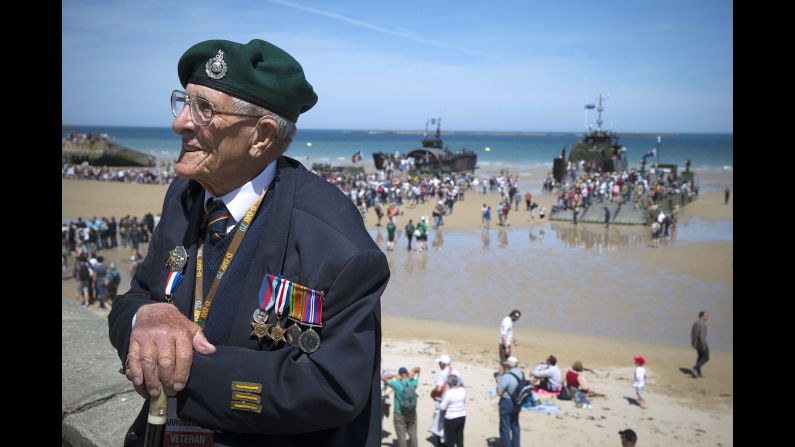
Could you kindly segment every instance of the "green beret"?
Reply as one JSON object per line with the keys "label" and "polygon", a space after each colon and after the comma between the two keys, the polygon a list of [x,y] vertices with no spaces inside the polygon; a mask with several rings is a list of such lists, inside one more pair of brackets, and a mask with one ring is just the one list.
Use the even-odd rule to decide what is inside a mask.
{"label": "green beret", "polygon": [[314,106],[318,98],[311,85],[306,80],[301,65],[291,56],[280,48],[262,40],[255,39],[246,44],[242,44],[225,40],[209,40],[194,45],[183,54],[178,63],[178,73],[182,87],[191,83],[205,86],[270,110],[294,122],[297,121],[299,115]]}

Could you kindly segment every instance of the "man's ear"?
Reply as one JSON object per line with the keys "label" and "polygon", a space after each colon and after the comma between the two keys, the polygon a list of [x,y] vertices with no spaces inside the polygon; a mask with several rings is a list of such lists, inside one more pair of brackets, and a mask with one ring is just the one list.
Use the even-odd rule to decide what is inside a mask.
{"label": "man's ear", "polygon": [[[253,156],[258,157],[273,151],[274,149],[274,144],[278,136],[278,124],[272,117],[266,116],[261,118],[257,123],[255,136],[251,146],[252,154]],[[276,154],[277,156],[281,154]]]}

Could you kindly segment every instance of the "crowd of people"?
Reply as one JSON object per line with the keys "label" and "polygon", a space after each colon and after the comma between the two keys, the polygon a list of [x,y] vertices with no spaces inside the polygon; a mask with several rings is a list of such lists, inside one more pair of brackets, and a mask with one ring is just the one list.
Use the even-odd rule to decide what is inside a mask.
{"label": "crowd of people", "polygon": [[106,250],[131,248],[133,252],[131,259],[131,276],[144,257],[141,248],[142,244],[148,243],[160,217],[148,213],[140,219],[136,216],[127,215],[116,221],[116,216],[86,219],[79,217],[75,220],[62,223],[62,279],[73,279],[75,283],[75,298],[85,306],[90,306],[98,302],[100,308],[106,308],[115,298],[121,279],[116,263],[105,264],[105,257],[101,253]]}
{"label": "crowd of people", "polygon": [[589,169],[570,170],[568,175],[563,184],[557,185],[559,194],[552,211],[559,209],[565,210],[570,209],[576,211],[585,206],[589,206],[594,203],[615,202],[631,204],[635,207],[649,208],[670,196],[681,193],[689,196],[698,195],[698,188],[690,181],[683,181],[670,173],[663,175],[652,175],[647,171],[632,170],[613,173],[607,173]]}
{"label": "crowd of people", "polygon": [[135,168],[131,167],[113,168],[106,166],[92,166],[85,162],[82,164],[76,164],[62,163],[62,179],[72,179],[106,181],[129,183],[152,184],[169,185],[176,177],[173,168],[173,163],[169,162],[163,162],[160,166],[151,168]]}

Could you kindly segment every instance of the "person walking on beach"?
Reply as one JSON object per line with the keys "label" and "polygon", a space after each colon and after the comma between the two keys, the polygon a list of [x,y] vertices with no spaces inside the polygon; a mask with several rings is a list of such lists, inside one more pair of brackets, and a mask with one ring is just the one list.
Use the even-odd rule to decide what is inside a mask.
{"label": "person walking on beach", "polygon": [[727,205],[729,200],[730,194],[730,188],[727,186],[724,191],[724,205]]}
{"label": "person walking on beach", "polygon": [[507,316],[502,319],[500,326],[500,336],[498,349],[499,351],[499,366],[500,372],[504,372],[505,363],[511,355],[511,349],[516,340],[513,336],[513,323],[517,321],[521,316],[521,311],[514,309]]}
{"label": "person walking on beach", "polygon": [[643,397],[643,390],[645,386],[646,376],[647,372],[645,366],[644,366],[646,362],[643,356],[639,356],[634,358],[636,369],[634,375],[634,381],[633,385],[636,391],[639,406],[643,409],[648,408],[645,400]]}
{"label": "person walking on beach", "polygon": [[412,219],[409,219],[409,221],[407,225],[406,225],[404,229],[408,242],[407,250],[410,251],[412,250],[411,243],[412,243],[412,239],[414,235],[415,228],[412,222]]}
{"label": "person walking on beach", "polygon": [[485,212],[484,211],[485,221],[485,228],[488,229],[490,228],[491,213],[491,209],[490,206],[487,206]]}
{"label": "person walking on beach", "polygon": [[388,236],[387,251],[393,251],[395,246],[395,239],[396,227],[394,223],[390,220],[386,225]]}
{"label": "person walking on beach", "polygon": [[481,209],[481,226],[482,228],[486,228],[486,217],[487,205],[488,204],[484,203]]}
{"label": "person walking on beach", "polygon": [[701,368],[705,363],[709,361],[709,350],[706,339],[707,333],[706,323],[709,319],[709,315],[707,311],[701,311],[698,316],[698,318],[694,323],[691,330],[691,345],[697,352],[697,358],[695,366],[693,368],[693,373],[694,377],[702,377]]}
{"label": "person walking on beach", "polygon": [[609,209],[606,207],[604,207],[605,215],[604,222],[605,220],[605,227],[607,228],[609,227],[610,219],[611,214]]}
{"label": "person walking on beach", "polygon": [[520,378],[524,377],[523,373],[517,365],[519,360],[515,357],[511,356],[506,360],[506,364],[509,369],[506,373],[502,374],[497,385],[496,393],[500,396],[499,405],[499,427],[500,439],[503,447],[520,447],[520,435],[519,414],[521,410],[521,405],[517,410],[511,397],[519,383]]}
{"label": "person walking on beach", "polygon": [[404,367],[400,367],[397,375],[393,374],[384,376],[383,380],[394,390],[394,424],[397,440],[398,447],[407,447],[407,435],[408,437],[408,446],[417,447],[418,443],[417,430],[417,416],[416,412],[417,396],[416,390],[420,371],[420,367],[414,367],[410,372]]}

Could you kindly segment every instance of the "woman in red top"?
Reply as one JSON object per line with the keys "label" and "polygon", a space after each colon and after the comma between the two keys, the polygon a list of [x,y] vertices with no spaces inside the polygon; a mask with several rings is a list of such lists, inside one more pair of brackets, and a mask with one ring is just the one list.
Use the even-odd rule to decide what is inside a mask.
{"label": "woman in red top", "polygon": [[567,371],[565,378],[566,385],[571,388],[571,386],[582,392],[587,394],[590,397],[606,397],[606,395],[598,392],[589,385],[581,373],[584,369],[580,361],[576,361],[573,365],[571,370]]}

